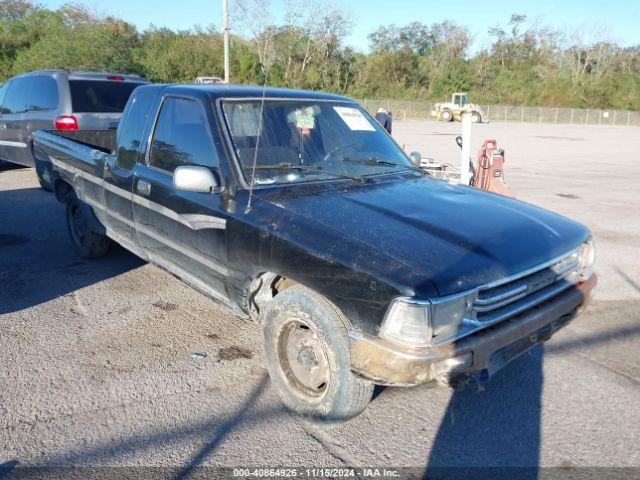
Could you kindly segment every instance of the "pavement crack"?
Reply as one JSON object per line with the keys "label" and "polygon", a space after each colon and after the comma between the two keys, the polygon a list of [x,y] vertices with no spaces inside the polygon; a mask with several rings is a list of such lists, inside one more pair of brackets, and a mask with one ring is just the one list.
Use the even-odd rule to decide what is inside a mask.
{"label": "pavement crack", "polygon": [[302,426],[306,433],[317,442],[332,456],[347,466],[354,466],[358,464],[357,459],[350,454],[344,447],[337,442],[325,431],[319,427],[307,422],[303,421]]}
{"label": "pavement crack", "polygon": [[580,352],[575,352],[575,354],[610,371],[619,375],[640,385],[640,379],[623,371],[609,365],[589,355],[584,354]]}
{"label": "pavement crack", "polygon": [[75,305],[71,307],[71,310],[75,313],[86,318],[89,314],[86,308],[82,303],[77,292],[78,291],[74,291],[71,296],[72,296],[75,302]]}

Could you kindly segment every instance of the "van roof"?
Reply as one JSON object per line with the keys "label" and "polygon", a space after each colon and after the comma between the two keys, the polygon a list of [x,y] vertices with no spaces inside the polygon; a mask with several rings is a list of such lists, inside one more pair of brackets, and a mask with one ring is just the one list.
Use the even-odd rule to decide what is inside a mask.
{"label": "van roof", "polygon": [[64,75],[68,77],[68,79],[75,80],[106,80],[110,77],[120,77],[125,81],[132,81],[142,83],[149,83],[147,80],[137,75],[105,72],[97,72],[74,70],[39,70],[24,73],[16,76],[15,78],[38,75],[48,75],[52,76],[57,75]]}

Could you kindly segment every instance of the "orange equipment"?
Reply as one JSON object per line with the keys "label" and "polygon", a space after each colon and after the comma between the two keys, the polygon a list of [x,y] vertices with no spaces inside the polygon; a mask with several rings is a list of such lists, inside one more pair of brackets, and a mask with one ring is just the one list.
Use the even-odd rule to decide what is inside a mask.
{"label": "orange equipment", "polygon": [[515,198],[514,194],[507,186],[504,182],[504,150],[499,148],[496,140],[490,139],[484,141],[478,152],[476,166],[472,170],[473,176],[469,185],[476,188],[495,193],[508,197]]}

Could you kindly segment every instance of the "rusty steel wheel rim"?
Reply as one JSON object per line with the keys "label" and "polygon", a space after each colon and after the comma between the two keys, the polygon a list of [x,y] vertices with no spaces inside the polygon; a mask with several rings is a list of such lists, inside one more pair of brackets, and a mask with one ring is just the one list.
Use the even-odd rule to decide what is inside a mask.
{"label": "rusty steel wheel rim", "polygon": [[315,330],[305,322],[298,320],[291,320],[282,327],[277,342],[278,362],[288,384],[296,392],[315,399],[320,398],[326,393],[330,377],[330,369],[325,344],[318,336]]}

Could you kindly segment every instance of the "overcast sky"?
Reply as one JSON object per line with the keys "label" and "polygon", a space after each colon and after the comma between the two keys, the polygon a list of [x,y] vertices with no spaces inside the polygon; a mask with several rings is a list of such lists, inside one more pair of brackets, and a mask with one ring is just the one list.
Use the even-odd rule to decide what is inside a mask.
{"label": "overcast sky", "polygon": [[[469,26],[474,37],[474,50],[483,46],[487,40],[486,30],[491,26],[507,23],[511,13],[526,14],[530,20],[565,30],[584,25],[603,25],[607,27],[609,38],[624,46],[640,45],[640,0],[519,0],[486,0],[482,1],[454,0],[334,0],[333,3],[350,13],[353,23],[352,33],[347,39],[347,43],[359,50],[366,51],[368,46],[367,35],[381,25],[393,23],[403,25],[416,20],[428,24],[445,20],[453,20],[462,25]],[[155,0],[151,2],[126,0],[76,0],[75,3],[83,4],[99,12],[119,16],[143,29],[152,24],[176,29],[187,29],[195,25],[207,26],[214,23],[218,28],[221,23],[221,0]],[[66,2],[62,0],[43,0],[42,5],[55,9]],[[283,10],[284,0],[272,0],[275,16],[280,15]]]}

